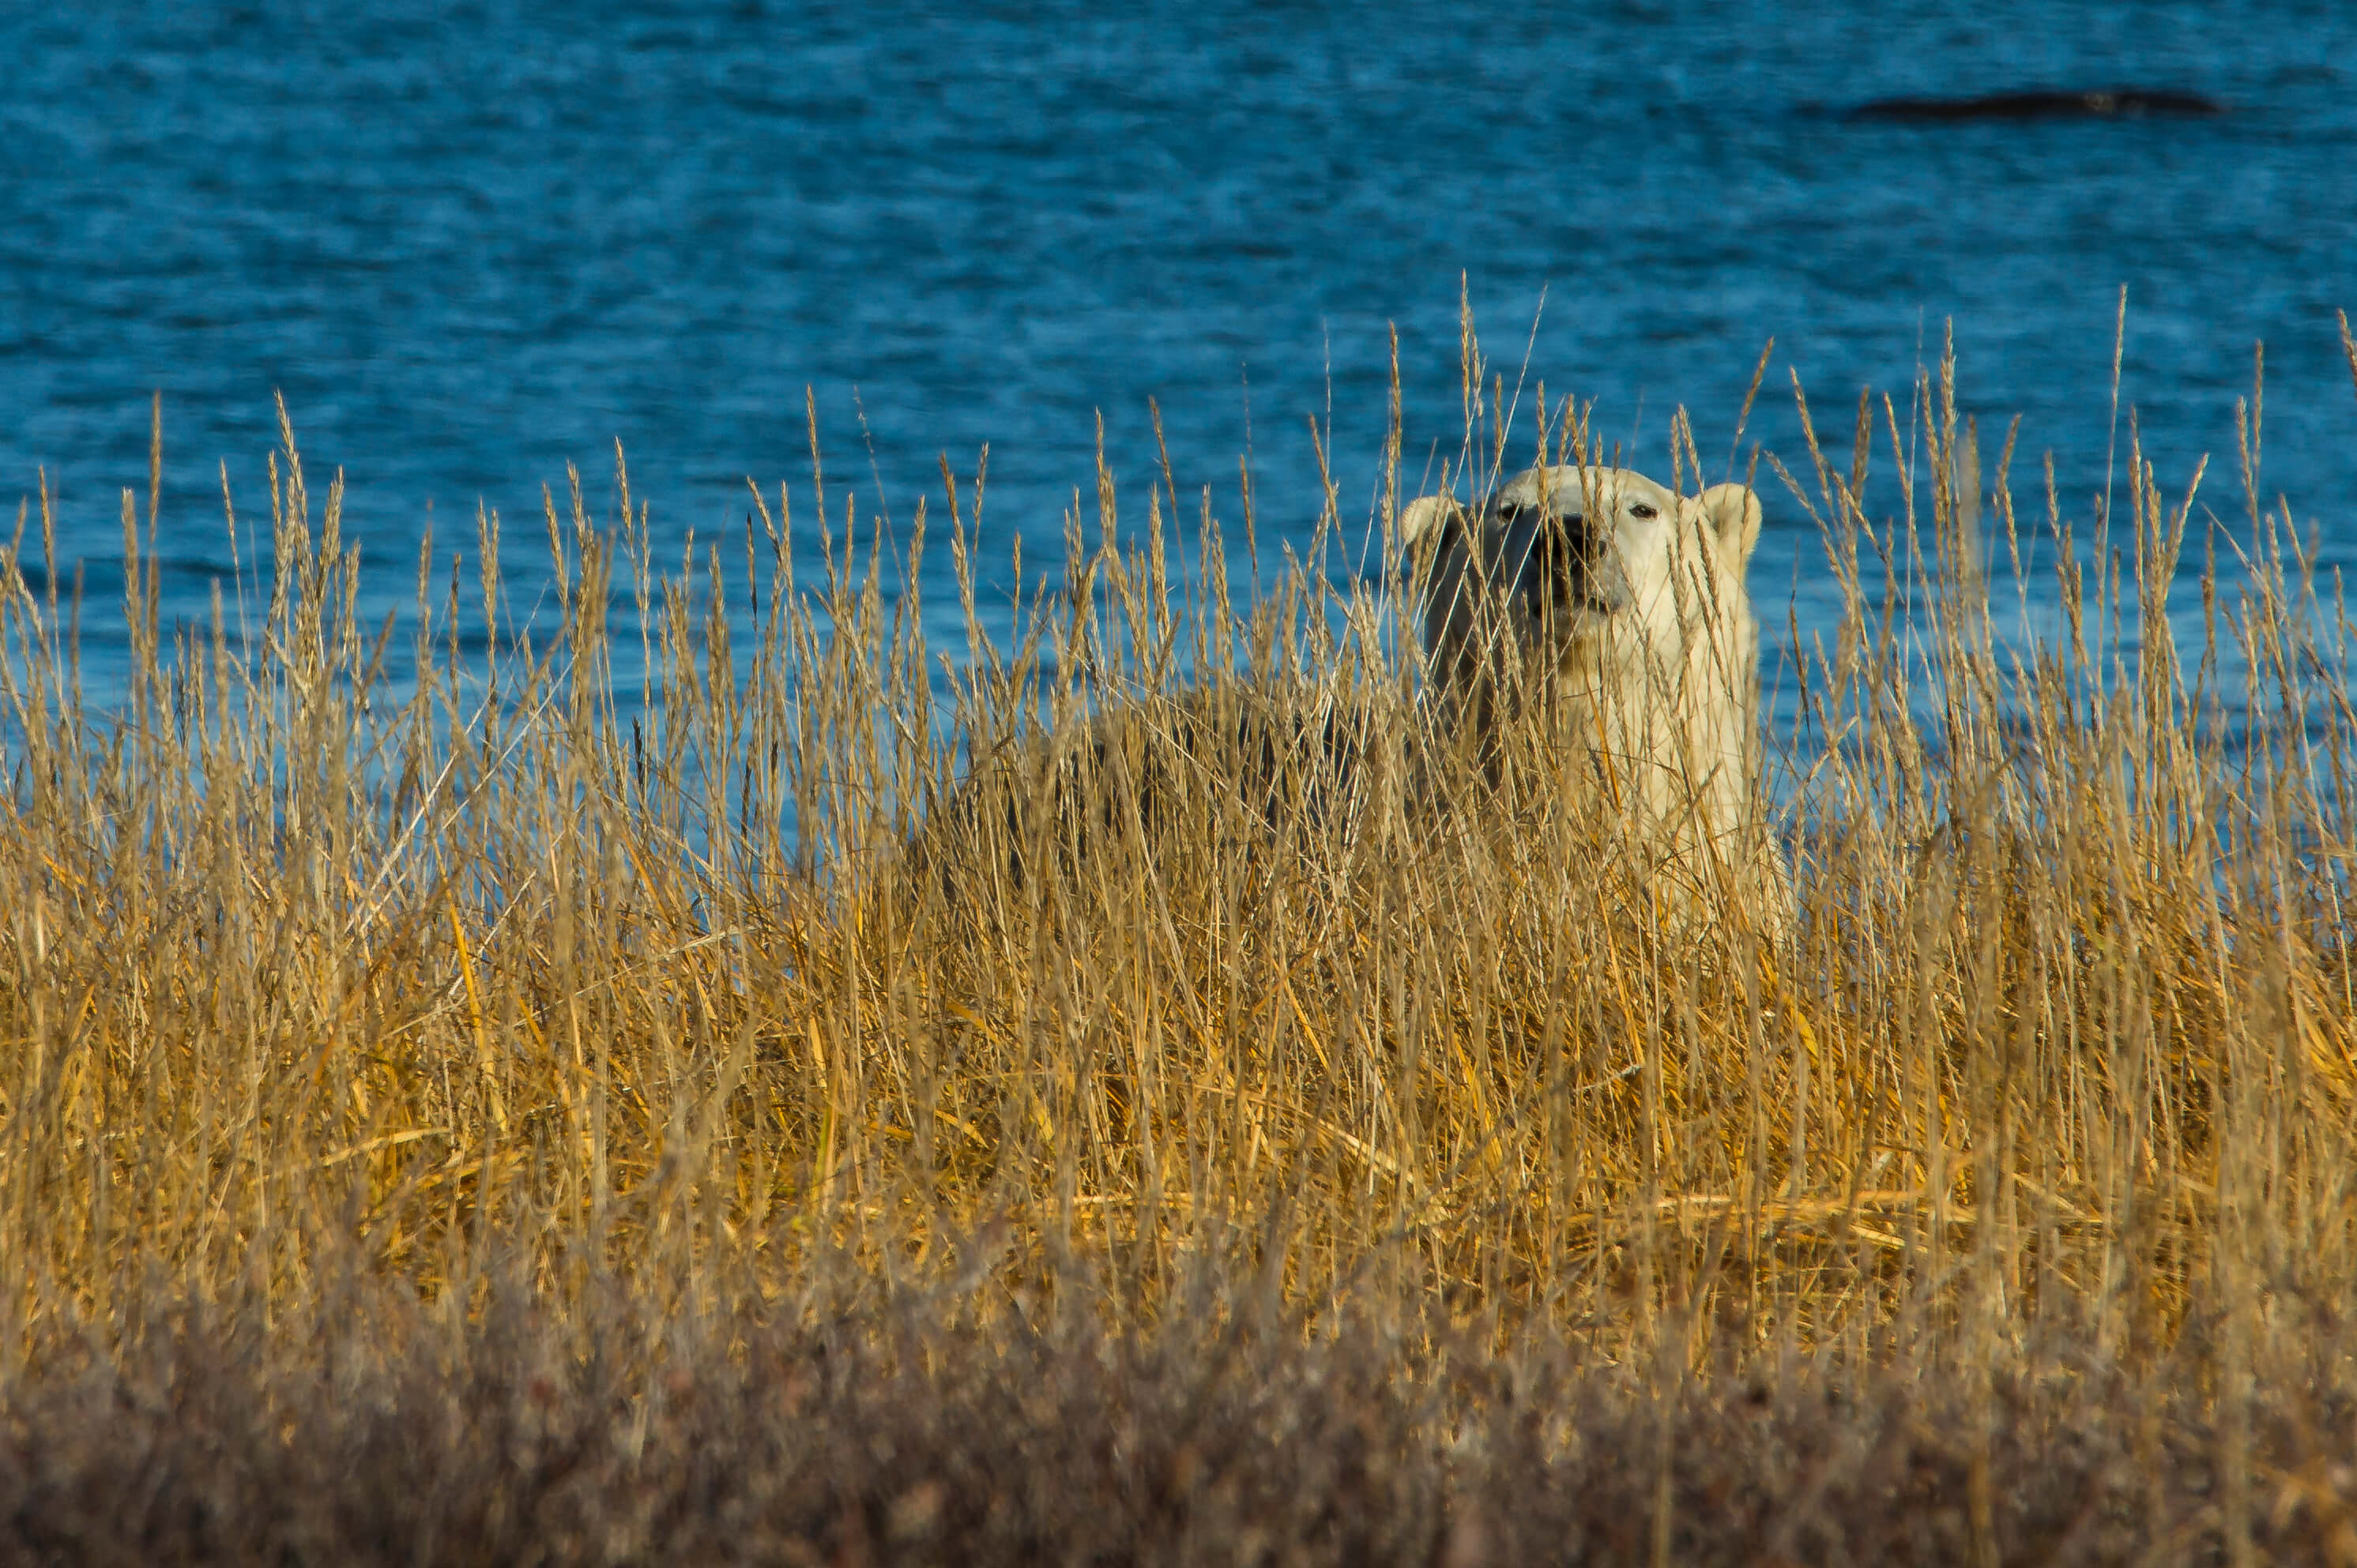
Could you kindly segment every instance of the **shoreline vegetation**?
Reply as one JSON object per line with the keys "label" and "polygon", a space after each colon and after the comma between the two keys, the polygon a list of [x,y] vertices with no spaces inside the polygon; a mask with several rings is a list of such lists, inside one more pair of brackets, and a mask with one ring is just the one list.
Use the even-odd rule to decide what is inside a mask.
{"label": "shoreline vegetation", "polygon": [[[463,575],[425,558],[407,620],[365,626],[337,486],[310,483],[290,429],[272,468],[266,596],[167,638],[156,602],[154,491],[123,500],[133,674],[119,710],[85,704],[55,588],[54,516],[37,501],[0,584],[0,1554],[29,1561],[175,1563],[1850,1562],[2357,1562],[2357,985],[2346,897],[2357,771],[2341,603],[2258,478],[2255,388],[2233,485],[2165,491],[2127,421],[2114,515],[2078,518],[2007,437],[1986,463],[1945,364],[1752,477],[1846,601],[1786,668],[1804,735],[1769,743],[1799,916],[1781,944],[1723,906],[1702,941],[1661,919],[1656,871],[1561,805],[1537,754],[1506,768],[1492,809],[1434,821],[1396,792],[1347,814],[1219,789],[1252,763],[1139,724],[1058,784],[1058,805],[908,853],[965,767],[1182,693],[1351,711],[1378,736],[1421,722],[1388,583],[1326,579],[1341,510],[1329,484],[1319,545],[1239,597],[1210,496],[1099,472],[1053,571],[1020,583],[1012,639],[982,633],[978,486],[949,475],[899,547],[816,467],[807,486],[757,490],[746,535],[659,573],[617,454],[618,518],[595,521],[574,487],[548,506],[554,623],[513,618],[490,517]],[[1468,330],[1463,486],[1587,448],[1582,415],[1485,371]],[[946,547],[963,593],[968,645],[929,648],[909,584]],[[1997,629],[2026,557],[2052,575],[2062,634],[2031,646]],[[1669,454],[1625,459],[1692,493],[1704,469],[1682,415]],[[1199,779],[1149,830],[1128,780]],[[1394,433],[1381,526],[1412,499]],[[384,678],[389,637],[412,641],[414,677]]]}

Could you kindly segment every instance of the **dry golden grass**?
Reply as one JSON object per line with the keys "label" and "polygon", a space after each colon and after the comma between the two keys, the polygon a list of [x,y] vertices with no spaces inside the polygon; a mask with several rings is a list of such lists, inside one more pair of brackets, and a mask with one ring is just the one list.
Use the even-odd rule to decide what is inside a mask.
{"label": "dry golden grass", "polygon": [[[358,618],[359,561],[288,440],[272,472],[269,596],[165,643],[136,496],[123,500],[135,676],[119,710],[82,702],[59,600],[17,587],[0,609],[0,1243],[11,1359],[58,1324],[104,1325],[158,1295],[312,1305],[348,1257],[448,1302],[519,1265],[560,1318],[595,1276],[642,1280],[650,1300],[793,1301],[813,1262],[1020,1303],[1047,1289],[1120,1325],[1158,1321],[1196,1259],[1226,1258],[1314,1326],[1348,1309],[1507,1339],[1535,1326],[1633,1365],[1724,1365],[1812,1347],[1862,1357],[1935,1344],[1986,1367],[2066,1326],[2126,1365],[2158,1365],[2194,1323],[2220,1400],[2315,1369],[2303,1313],[2346,1316],[2357,1278],[2357,1048],[2344,888],[2356,782],[2341,608],[2253,472],[2217,538],[2244,565],[2194,585],[2179,561],[2214,525],[2191,489],[2165,492],[2132,430],[2116,517],[2073,523],[2050,487],[2018,518],[2013,444],[1986,470],[1942,370],[1908,403],[1861,401],[1849,453],[1805,452],[1770,512],[1811,511],[1848,607],[1793,669],[1803,734],[1777,758],[1801,910],[1789,945],[1755,943],[1745,910],[1721,909],[1709,945],[1656,927],[1641,867],[1549,801],[1540,757],[1509,807],[1430,817],[1409,789],[1372,792],[1354,814],[1178,787],[1146,822],[1124,779],[1233,778],[1246,761],[1142,722],[1078,772],[1078,809],[1006,817],[916,862],[906,843],[964,766],[1191,686],[1295,714],[1366,714],[1395,749],[1417,723],[1383,585],[1328,586],[1319,553],[1238,605],[1206,497],[1180,565],[1181,497],[1167,472],[1139,498],[1102,472],[1057,580],[1022,587],[1016,644],[991,647],[968,587],[966,649],[929,649],[910,583],[944,532],[970,585],[979,489],[949,485],[899,552],[840,490],[762,490],[747,533],[659,574],[618,461],[620,514],[601,526],[575,493],[548,506],[554,605],[529,625],[505,602],[490,518],[465,576],[420,560],[413,681],[384,678],[386,634]],[[2059,574],[2060,634],[2018,638],[1988,560]],[[1463,459],[1475,473],[1525,463],[1480,395]],[[24,534],[55,554],[46,498]]]}

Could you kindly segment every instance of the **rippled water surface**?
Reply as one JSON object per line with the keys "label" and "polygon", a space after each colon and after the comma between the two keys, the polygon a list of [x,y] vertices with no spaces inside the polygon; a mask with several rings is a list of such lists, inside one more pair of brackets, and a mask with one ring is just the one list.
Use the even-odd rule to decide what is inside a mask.
{"label": "rippled water surface", "polygon": [[[2020,414],[2028,451],[2054,450],[2066,510],[2083,516],[2104,475],[2115,305],[2127,287],[2125,392],[2171,492],[2212,452],[2207,497],[2233,516],[2233,408],[2266,342],[2264,483],[2320,525],[2329,561],[2350,555],[2357,407],[2331,319],[2357,293],[2357,13],[2326,5],[1856,5],[1767,3],[1529,8],[1238,6],[809,11],[751,3],[651,8],[455,6],[429,26],[405,6],[13,8],[0,23],[10,73],[0,113],[0,473],[25,492],[46,466],[95,595],[120,553],[119,488],[145,483],[148,395],[165,393],[167,614],[197,617],[227,561],[220,466],[247,514],[263,511],[273,389],[283,390],[314,473],[339,466],[383,600],[405,596],[429,509],[447,549],[484,503],[501,510],[520,570],[535,557],[541,490],[576,461],[604,508],[619,437],[661,541],[744,524],[744,479],[807,477],[805,387],[813,392],[834,483],[880,494],[897,519],[989,443],[988,524],[1050,543],[1075,486],[1092,486],[1096,416],[1126,498],[1143,507],[1157,400],[1178,480],[1236,519],[1238,459],[1250,450],[1262,542],[1307,535],[1319,501],[1308,419],[1331,417],[1344,518],[1369,514],[1397,327],[1411,471],[1457,440],[1459,277],[1499,367],[1597,398],[1598,429],[1662,471],[1670,410],[1685,404],[1716,463],[1764,341],[1777,346],[1752,435],[1796,457],[1795,373],[1844,429],[1861,384],[1904,393],[1953,317],[1966,404],[1986,421]],[[1903,125],[1855,123],[1837,111],[1879,96],[2121,84],[2195,91],[2230,106],[2219,118]],[[1823,617],[1821,553],[1800,509],[1773,492],[1754,592]],[[93,618],[89,668],[102,684],[121,658]]]}

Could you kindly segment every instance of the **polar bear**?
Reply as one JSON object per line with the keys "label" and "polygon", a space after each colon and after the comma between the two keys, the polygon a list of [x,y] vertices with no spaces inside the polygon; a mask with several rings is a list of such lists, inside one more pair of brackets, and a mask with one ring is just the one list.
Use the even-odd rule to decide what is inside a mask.
{"label": "polar bear", "polygon": [[1739,898],[1746,920],[1772,937],[1790,923],[1790,878],[1760,811],[1758,632],[1744,578],[1761,528],[1761,504],[1749,487],[1729,482],[1685,498],[1628,468],[1557,465],[1523,471],[1474,508],[1445,497],[1423,498],[1404,510],[1401,532],[1421,613],[1426,688],[1441,732],[1467,742],[1495,775],[1515,735],[1541,739],[1544,754],[1573,763],[1566,776],[1583,805],[1616,812],[1663,883],[1696,889],[1707,878]]}
{"label": "polar bear", "polygon": [[1583,817],[1631,850],[1674,925],[1687,931],[1725,911],[1770,938],[1789,928],[1790,879],[1759,811],[1757,632],[1743,578],[1761,526],[1760,504],[1747,487],[1727,484],[1684,499],[1628,469],[1560,467],[1526,471],[1472,509],[1442,497],[1415,501],[1401,516],[1420,602],[1425,693],[1342,678],[1214,686],[1125,696],[1045,730],[1025,730],[982,748],[911,837],[912,858],[954,906],[993,886],[1031,899],[1085,867],[1089,885],[1125,886],[1132,869],[1191,878],[1219,864],[1316,867],[1329,851],[1390,843],[1394,825],[1417,832],[1464,807],[1488,817],[1502,793],[1462,784],[1522,782],[1529,760],[1544,763],[1544,786],[1610,814]]}

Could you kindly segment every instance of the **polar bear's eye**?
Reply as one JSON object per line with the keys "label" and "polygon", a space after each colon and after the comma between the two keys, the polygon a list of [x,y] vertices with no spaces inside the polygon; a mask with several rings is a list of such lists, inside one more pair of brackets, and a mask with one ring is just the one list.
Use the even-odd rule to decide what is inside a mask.
{"label": "polar bear's eye", "polygon": [[1658,516],[1657,510],[1649,504],[1638,502],[1631,506],[1631,516],[1640,520],[1651,520]]}

